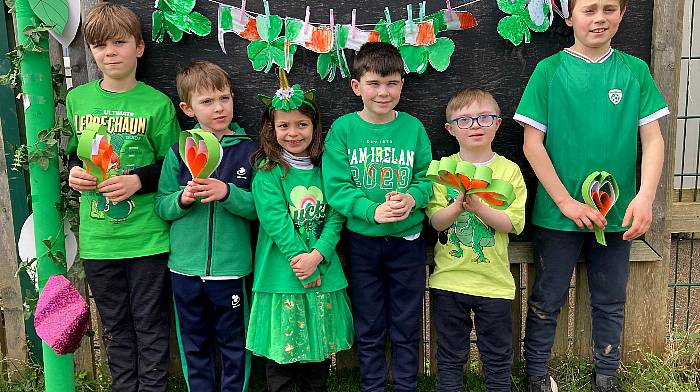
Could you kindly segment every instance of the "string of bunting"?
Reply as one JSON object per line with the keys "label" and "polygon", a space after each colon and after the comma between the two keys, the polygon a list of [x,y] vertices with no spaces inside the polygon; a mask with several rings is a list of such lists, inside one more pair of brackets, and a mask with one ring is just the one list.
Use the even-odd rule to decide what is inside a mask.
{"label": "string of bunting", "polygon": [[[263,0],[264,13],[260,14],[246,10],[246,0],[241,0],[240,8],[213,0],[206,0],[218,4],[218,39],[221,49],[225,54],[224,36],[229,32],[249,41],[247,55],[254,70],[268,72],[275,65],[283,67],[288,73],[293,66],[294,56],[297,46],[318,53],[317,72],[321,78],[330,82],[338,75],[346,79],[350,74],[344,50],[349,49],[357,51],[365,42],[388,42],[398,48],[404,61],[406,71],[420,74],[428,70],[428,65],[441,72],[448,68],[456,45],[450,38],[436,36],[441,32],[452,30],[465,30],[477,27],[477,20],[470,12],[457,10],[482,0],[477,0],[455,7],[447,0],[445,8],[426,15],[425,2],[420,3],[416,16],[412,4],[406,5],[406,19],[394,20],[387,6],[384,11],[384,18],[375,24],[356,24],[356,10],[352,10],[351,24],[335,23],[334,10],[329,8],[328,23],[310,23],[310,9],[307,5],[304,20],[270,14],[269,1]],[[196,0],[155,0],[152,36],[154,42],[162,43],[166,35],[174,42],[180,41],[184,34],[208,35],[212,28],[210,20],[194,10]],[[360,27],[373,27],[366,30]]]}

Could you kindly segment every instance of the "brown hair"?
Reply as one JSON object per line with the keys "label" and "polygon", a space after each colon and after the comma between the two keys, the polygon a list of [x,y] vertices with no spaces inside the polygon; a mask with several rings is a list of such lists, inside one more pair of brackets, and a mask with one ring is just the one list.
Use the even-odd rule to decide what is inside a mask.
{"label": "brown hair", "polygon": [[[261,170],[270,170],[280,164],[284,169],[286,177],[289,171],[289,166],[282,156],[282,148],[277,141],[274,125],[274,115],[277,110],[270,108],[266,108],[263,114],[258,139],[259,148],[253,155],[253,163]],[[320,111],[316,102],[311,100],[314,107],[312,108],[306,104],[301,105],[297,110],[312,120],[313,127],[312,140],[308,148],[309,155],[311,160],[314,165],[319,166],[321,162],[321,157],[324,149],[322,128]]]}
{"label": "brown hair", "polygon": [[400,53],[397,48],[388,43],[378,42],[368,42],[363,45],[354,57],[352,68],[352,75],[354,79],[359,80],[366,72],[373,72],[378,74],[382,77],[384,77],[398,73],[403,77],[404,73],[404,63]]}
{"label": "brown hair", "polygon": [[500,117],[501,115],[501,111],[499,106],[492,94],[485,90],[475,87],[468,87],[460,90],[453,94],[448,103],[446,109],[446,116],[447,120],[450,120],[451,114],[462,108],[467,107],[475,103],[488,101],[489,103],[493,105],[496,110],[496,114]]}
{"label": "brown hair", "polygon": [[176,86],[179,97],[181,101],[191,104],[190,100],[192,94],[199,91],[208,90],[224,91],[232,88],[230,78],[226,71],[217,65],[211,62],[198,60],[191,63],[183,69],[179,71],[176,77]]}
{"label": "brown hair", "polygon": [[[626,9],[627,8],[628,0],[618,0],[619,5],[622,12],[623,10],[623,13]],[[570,13],[573,11],[576,1],[577,0],[569,0],[569,11]]]}
{"label": "brown hair", "polygon": [[111,39],[133,36],[137,45],[143,42],[140,21],[134,12],[125,6],[104,2],[96,5],[90,10],[84,22],[84,28],[85,41],[90,45],[94,45],[101,44]]}

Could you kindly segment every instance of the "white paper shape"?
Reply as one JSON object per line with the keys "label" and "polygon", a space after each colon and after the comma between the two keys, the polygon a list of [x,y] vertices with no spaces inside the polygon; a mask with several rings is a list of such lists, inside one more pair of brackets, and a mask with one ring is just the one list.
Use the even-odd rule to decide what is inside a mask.
{"label": "white paper shape", "polygon": [[247,12],[243,12],[243,15],[241,16],[242,11],[241,8],[220,4],[218,10],[218,19],[220,22],[221,18],[222,12],[224,12],[224,8],[230,9],[230,13],[232,18],[232,30],[225,30],[221,28],[221,22],[218,23],[218,40],[220,47],[224,54],[226,54],[226,51],[224,43],[224,34],[227,33],[232,32],[238,35],[244,31],[247,24],[251,18]]}
{"label": "white paper shape", "polygon": [[354,28],[350,25],[348,25],[349,30],[350,29],[345,47],[345,48],[354,50],[355,51],[359,51],[362,45],[368,42],[370,35],[371,31],[362,30],[355,28],[354,35],[352,29]]}
{"label": "white paper shape", "polygon": [[49,32],[56,40],[60,42],[63,47],[68,47],[75,38],[80,22],[81,17],[80,10],[80,0],[69,0],[69,13],[67,22],[64,28],[63,33],[59,35],[52,30],[49,30]]}

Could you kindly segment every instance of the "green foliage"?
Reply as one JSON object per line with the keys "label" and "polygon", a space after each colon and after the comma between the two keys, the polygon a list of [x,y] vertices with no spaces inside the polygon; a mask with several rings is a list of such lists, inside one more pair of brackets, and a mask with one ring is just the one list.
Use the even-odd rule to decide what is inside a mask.
{"label": "green foliage", "polygon": [[152,15],[152,38],[154,42],[161,43],[167,33],[173,42],[177,42],[181,40],[185,34],[194,34],[200,36],[207,36],[211,31],[211,21],[206,17],[200,13],[193,10],[196,4],[196,0],[156,0],[155,4],[156,10]]}
{"label": "green foliage", "polygon": [[292,44],[288,44],[288,54],[285,54],[285,43],[288,42],[285,35],[279,36],[282,30],[283,22],[279,16],[275,15],[258,15],[256,18],[256,25],[257,31],[262,40],[260,41],[251,41],[247,48],[247,55],[252,64],[253,68],[257,71],[269,72],[273,65],[277,65],[286,69],[287,56],[290,68],[293,64],[293,58],[296,51],[297,45]]}
{"label": "green foliage", "polygon": [[[533,22],[527,8],[528,4],[527,0],[497,0],[498,7],[503,12],[512,15],[503,18],[499,21],[497,29],[500,35],[505,39],[510,41],[513,45],[517,46],[524,42],[529,44],[531,37],[531,30],[537,32],[544,32],[550,27],[549,20],[546,16],[541,26]],[[549,2],[543,2],[544,12],[547,16],[551,11]]]}

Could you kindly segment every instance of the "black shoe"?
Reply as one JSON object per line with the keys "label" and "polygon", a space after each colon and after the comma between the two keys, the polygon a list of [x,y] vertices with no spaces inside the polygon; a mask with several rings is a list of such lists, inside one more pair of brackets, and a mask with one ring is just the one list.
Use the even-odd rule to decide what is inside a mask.
{"label": "black shoe", "polygon": [[592,381],[592,392],[623,392],[622,388],[619,384],[616,376],[611,376],[599,375],[593,370]]}
{"label": "black shoe", "polygon": [[558,392],[558,388],[556,383],[552,377],[548,374],[544,376],[537,376],[528,378],[528,392]]}

